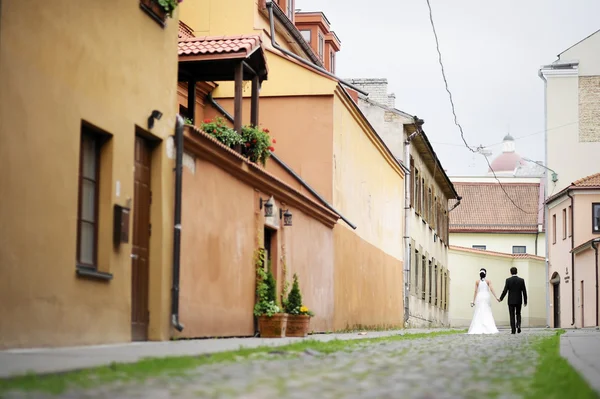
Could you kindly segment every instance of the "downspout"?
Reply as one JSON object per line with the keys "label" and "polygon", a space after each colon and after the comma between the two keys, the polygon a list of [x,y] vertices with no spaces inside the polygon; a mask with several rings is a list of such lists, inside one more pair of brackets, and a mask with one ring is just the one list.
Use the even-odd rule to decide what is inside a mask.
{"label": "downspout", "polygon": [[599,316],[600,312],[599,307],[599,287],[598,283],[599,279],[599,272],[598,251],[598,247],[597,245],[600,239],[596,239],[591,242],[591,244],[595,252],[595,270],[596,282],[595,286],[596,292],[595,290],[596,296],[596,328],[600,327],[599,326]]}
{"label": "downspout", "polygon": [[405,182],[404,226],[404,320],[405,324],[408,323],[409,317],[409,307],[411,259],[410,238],[411,199],[411,190],[412,192],[411,181],[410,156],[411,140],[418,134],[419,130],[416,131],[409,135],[404,143],[404,148],[405,152],[404,156],[404,160],[406,168],[405,175]]}
{"label": "downspout", "polygon": [[458,196],[457,201],[448,211],[449,214],[452,210],[453,210],[460,205],[462,198],[461,196]]}
{"label": "downspout", "polygon": [[266,7],[268,8],[270,27],[271,45],[276,49],[290,57],[302,63],[307,66],[327,75],[335,79],[344,85],[368,97],[368,93],[361,89],[353,85],[348,82],[341,79],[332,73],[325,69],[308,61],[301,57],[285,49],[278,45],[275,38],[275,29],[274,24],[273,5],[272,0],[266,0]]}
{"label": "downspout", "polygon": [[171,298],[172,302],[171,321],[173,326],[177,331],[181,332],[184,328],[179,319],[179,294],[180,272],[181,227],[182,189],[183,148],[184,142],[183,134],[184,120],[180,115],[176,116],[176,125],[175,140],[176,144],[175,177],[174,229],[173,248],[173,261]]}
{"label": "downspout", "polygon": [[535,241],[535,254],[537,257],[538,253],[538,241],[539,231],[539,227],[537,231],[536,230]]}
{"label": "downspout", "polygon": [[[571,230],[571,270],[572,292],[572,322],[571,326],[575,326],[575,269],[575,265],[574,258],[575,260],[575,255],[572,251],[574,249],[574,245],[575,233],[573,229]],[[574,226],[573,220],[574,210],[574,200],[571,194],[570,190],[567,190],[567,195],[571,201],[571,211],[569,216],[571,225]]]}
{"label": "downspout", "polygon": [[[348,226],[355,230],[356,230],[357,226],[352,223],[335,209],[316,191],[307,183],[292,169],[280,159],[273,153],[269,156],[272,158],[289,173],[307,190],[321,201],[323,205],[333,212],[337,214]],[[233,122],[233,117],[218,103],[214,99],[210,93],[206,97],[206,98],[210,104],[214,107],[224,116],[231,122]]]}
{"label": "downspout", "polygon": [[[549,223],[548,219],[549,209],[546,203],[544,207],[545,243],[545,277],[546,285],[545,283],[546,303],[546,315],[547,327],[550,327],[550,286],[549,279],[550,281],[549,268],[549,239],[548,228]],[[544,138],[545,164],[548,164],[547,133],[547,81],[543,74],[542,69],[538,70],[538,75],[544,82]],[[548,170],[545,171],[544,188],[544,198],[548,193]]]}

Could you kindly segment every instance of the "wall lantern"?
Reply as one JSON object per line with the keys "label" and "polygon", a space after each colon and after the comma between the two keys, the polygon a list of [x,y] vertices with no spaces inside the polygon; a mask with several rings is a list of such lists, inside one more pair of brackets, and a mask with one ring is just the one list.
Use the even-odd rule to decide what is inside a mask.
{"label": "wall lantern", "polygon": [[162,115],[162,113],[161,112],[157,110],[153,110],[151,114],[148,118],[148,129],[152,129],[154,125],[154,119],[159,120],[161,119]]}
{"label": "wall lantern", "polygon": [[283,218],[284,222],[284,226],[292,226],[292,213],[289,212],[289,209],[285,210],[285,213],[281,208],[280,210],[280,219]]}
{"label": "wall lantern", "polygon": [[267,217],[271,217],[273,214],[273,204],[269,202],[269,199],[265,200],[261,198],[260,199],[260,205],[259,209],[262,209],[264,205],[264,216]]}

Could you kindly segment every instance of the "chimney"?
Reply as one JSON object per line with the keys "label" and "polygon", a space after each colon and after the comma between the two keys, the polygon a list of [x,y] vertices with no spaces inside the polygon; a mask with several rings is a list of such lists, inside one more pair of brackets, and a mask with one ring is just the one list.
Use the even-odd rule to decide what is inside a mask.
{"label": "chimney", "polygon": [[[385,106],[389,106],[391,100],[395,105],[395,95],[391,94],[393,95],[388,96],[387,90],[388,84],[387,79],[383,78],[371,78],[367,79],[349,79],[349,82],[370,94],[368,96],[369,100],[373,101]],[[393,99],[389,98],[393,96]]]}

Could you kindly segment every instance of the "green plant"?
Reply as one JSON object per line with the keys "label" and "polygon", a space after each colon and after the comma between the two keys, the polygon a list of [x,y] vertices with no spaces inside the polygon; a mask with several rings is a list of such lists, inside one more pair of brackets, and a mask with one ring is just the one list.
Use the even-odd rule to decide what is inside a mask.
{"label": "green plant", "polygon": [[276,298],[276,286],[274,278],[270,270],[266,271],[264,269],[265,253],[264,249],[260,248],[255,251],[254,259],[256,271],[256,291],[257,301],[254,308],[254,316],[272,316],[282,311],[275,302]]}
{"label": "green plant", "polygon": [[297,315],[303,315],[314,316],[314,313],[302,304],[302,298],[298,280],[297,274],[293,274],[293,282],[291,290],[287,299],[286,306],[286,312],[290,314]]}
{"label": "green plant", "polygon": [[251,161],[256,163],[260,163],[264,166],[269,157],[271,152],[275,150],[272,144],[276,143],[276,141],[271,139],[268,128],[263,129],[253,126],[244,126],[241,133],[242,139],[244,143],[243,152],[246,157]]}
{"label": "green plant", "polygon": [[204,120],[200,127],[204,132],[210,135],[228,147],[233,148],[234,146],[243,144],[242,137],[234,130],[228,126],[223,118],[218,117],[213,120],[207,119]]}
{"label": "green plant", "polygon": [[283,282],[282,284],[281,299],[282,307],[287,310],[289,283],[287,280],[287,266],[285,260],[282,263],[282,278]]}
{"label": "green plant", "polygon": [[169,17],[173,17],[173,12],[178,5],[178,4],[182,2],[184,0],[155,0],[165,11],[169,16]]}

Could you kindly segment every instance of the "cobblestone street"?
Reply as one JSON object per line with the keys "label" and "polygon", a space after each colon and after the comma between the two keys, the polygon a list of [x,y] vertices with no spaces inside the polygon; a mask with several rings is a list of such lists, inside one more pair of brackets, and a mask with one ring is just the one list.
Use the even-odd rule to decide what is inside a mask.
{"label": "cobblestone street", "polygon": [[[70,391],[59,396],[63,398],[146,398],[150,399],[173,398],[309,398],[459,398],[480,397],[517,398],[523,392],[536,369],[537,352],[531,347],[537,338],[553,335],[553,331],[525,331],[519,335],[512,335],[504,331],[494,336],[472,336],[461,334],[414,339],[359,344],[328,355],[309,350],[302,353],[287,353],[276,348],[268,354],[257,354],[234,363],[218,363],[199,367],[186,373],[152,379],[142,384],[118,383],[87,390]],[[53,396],[38,394],[13,393],[7,398],[20,398],[29,397],[44,398]]]}

